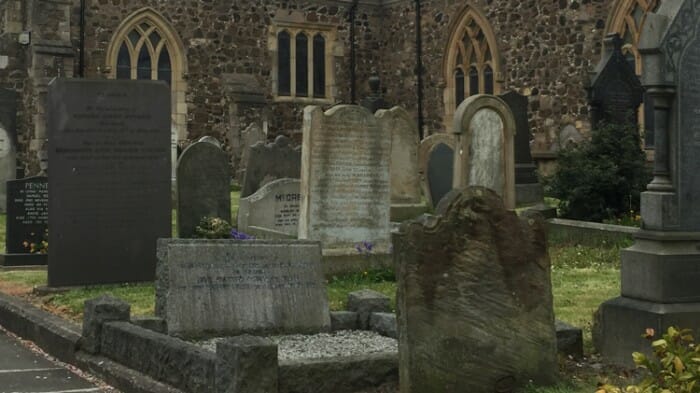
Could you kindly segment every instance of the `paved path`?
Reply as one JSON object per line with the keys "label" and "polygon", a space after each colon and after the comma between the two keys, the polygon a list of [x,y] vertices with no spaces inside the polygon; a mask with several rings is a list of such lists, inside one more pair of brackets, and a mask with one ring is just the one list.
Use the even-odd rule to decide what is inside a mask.
{"label": "paved path", "polygon": [[59,365],[48,360],[27,348],[15,338],[8,336],[4,331],[0,330],[0,393],[65,393],[104,392],[100,388]]}

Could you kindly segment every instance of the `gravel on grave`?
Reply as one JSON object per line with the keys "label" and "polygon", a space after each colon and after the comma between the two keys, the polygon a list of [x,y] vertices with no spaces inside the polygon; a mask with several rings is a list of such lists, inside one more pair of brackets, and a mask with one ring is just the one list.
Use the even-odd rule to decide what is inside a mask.
{"label": "gravel on grave", "polygon": [[[377,353],[398,352],[398,347],[396,339],[383,336],[375,332],[369,331],[342,330],[331,333],[322,333],[311,335],[284,335],[267,337],[278,345],[278,360],[287,360],[310,359],[353,356]],[[216,342],[225,339],[220,337],[194,343],[212,351],[216,351]]]}

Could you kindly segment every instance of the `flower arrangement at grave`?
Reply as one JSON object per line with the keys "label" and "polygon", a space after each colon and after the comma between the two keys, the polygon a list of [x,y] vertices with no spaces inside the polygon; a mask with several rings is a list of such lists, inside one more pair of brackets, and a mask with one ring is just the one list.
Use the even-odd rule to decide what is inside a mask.
{"label": "flower arrangement at grave", "polygon": [[38,235],[34,232],[31,232],[28,237],[28,239],[23,240],[22,245],[26,253],[33,254],[48,254],[49,245],[48,240],[48,229],[46,229],[43,235]]}
{"label": "flower arrangement at grave", "polygon": [[209,239],[223,239],[246,240],[251,240],[255,239],[254,237],[238,230],[231,225],[228,221],[218,217],[207,217],[209,216],[201,218],[199,225],[195,227],[195,237]]}

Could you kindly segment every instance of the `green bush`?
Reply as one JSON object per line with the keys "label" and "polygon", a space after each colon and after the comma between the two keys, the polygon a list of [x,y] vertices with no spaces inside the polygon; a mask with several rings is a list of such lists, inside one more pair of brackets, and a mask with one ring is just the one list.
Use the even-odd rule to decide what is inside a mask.
{"label": "green bush", "polygon": [[544,179],[546,194],[560,200],[559,206],[561,217],[600,222],[606,219],[614,219],[630,212],[638,212],[640,193],[644,190],[650,179],[649,171],[646,167],[646,157],[640,146],[640,137],[635,128],[630,126],[604,125],[591,132],[591,139],[575,146],[565,148],[559,153],[557,162],[558,168],[554,175]]}
{"label": "green bush", "polygon": [[633,355],[633,359],[637,367],[646,369],[648,374],[640,383],[623,389],[610,385],[602,385],[596,393],[700,393],[700,346],[696,345],[691,330],[669,327],[666,333],[659,339],[654,340],[654,329],[647,329],[645,337],[652,341],[653,358],[649,358],[643,354],[636,351]]}

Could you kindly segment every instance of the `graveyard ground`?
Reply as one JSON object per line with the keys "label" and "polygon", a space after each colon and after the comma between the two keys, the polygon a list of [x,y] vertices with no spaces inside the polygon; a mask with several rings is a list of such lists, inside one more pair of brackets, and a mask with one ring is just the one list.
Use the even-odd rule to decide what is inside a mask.
{"label": "graveyard ground", "polygon": [[[533,388],[526,393],[581,393],[594,391],[598,380],[610,378],[618,382],[623,372],[602,366],[592,353],[591,332],[592,314],[600,303],[619,294],[619,250],[631,244],[631,239],[615,239],[603,236],[566,237],[553,233],[549,239],[555,314],[556,318],[584,329],[585,361],[562,360],[563,379],[568,382],[556,388]],[[38,295],[31,292],[34,287],[46,284],[46,270],[22,270],[18,271],[0,271],[0,291],[24,298],[42,309],[79,323],[82,319],[83,301],[106,293],[123,299],[131,304],[133,315],[154,315],[154,288],[151,283],[95,286],[72,289],[66,292],[47,295]],[[343,310],[349,292],[364,288],[374,289],[387,295],[395,302],[395,279],[392,271],[376,270],[328,278],[328,292],[331,310]],[[0,225],[0,238],[4,238],[4,225]],[[4,221],[4,215],[0,215],[0,221]]]}

